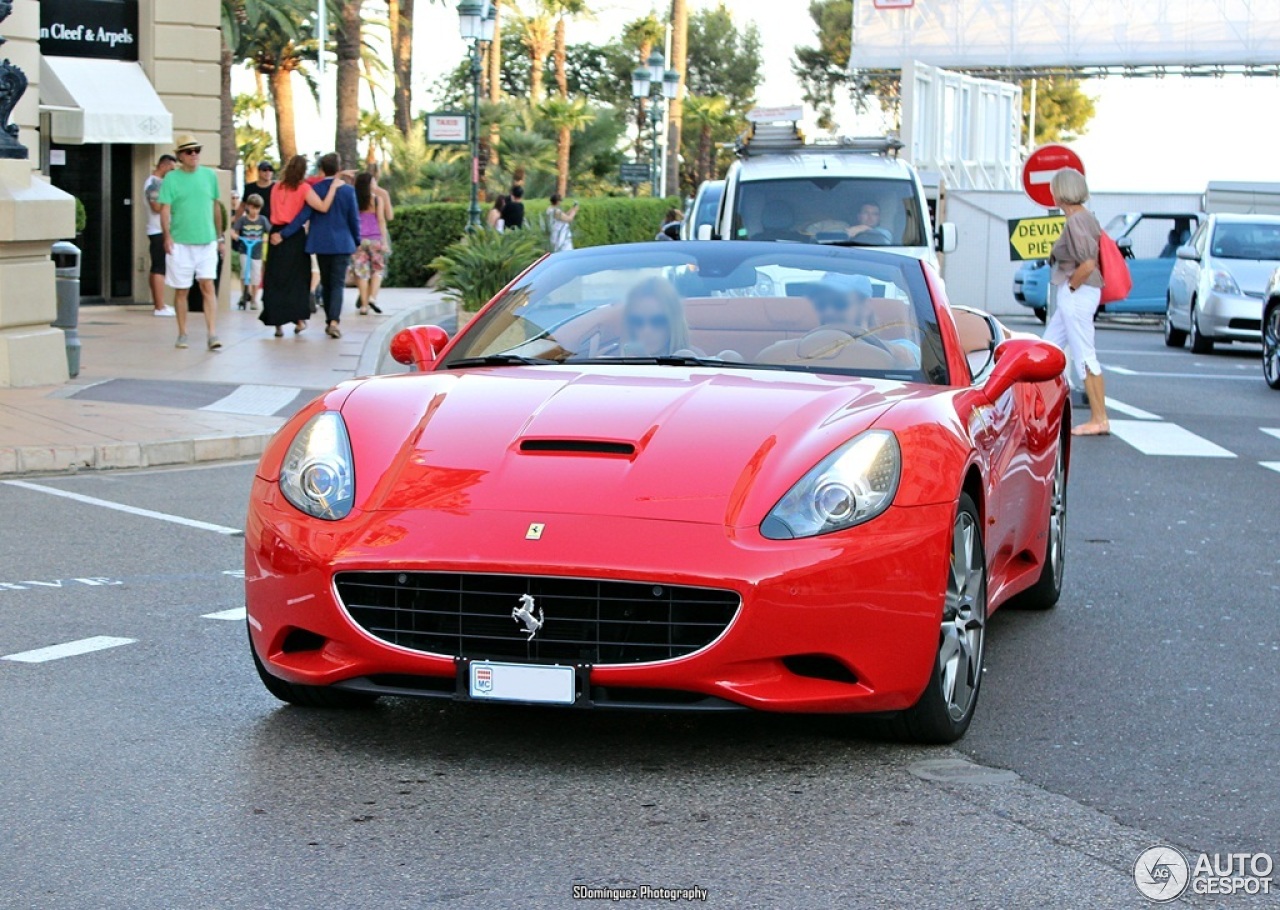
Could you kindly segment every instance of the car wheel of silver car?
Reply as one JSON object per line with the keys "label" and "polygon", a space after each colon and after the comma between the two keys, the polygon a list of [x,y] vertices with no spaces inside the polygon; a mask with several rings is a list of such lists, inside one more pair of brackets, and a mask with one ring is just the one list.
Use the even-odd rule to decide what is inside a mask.
{"label": "car wheel of silver car", "polygon": [[1280,390],[1280,301],[1276,301],[1269,306],[1264,317],[1263,326],[1263,366],[1264,376],[1269,387],[1276,390]]}
{"label": "car wheel of silver car", "polygon": [[1193,300],[1190,315],[1190,343],[1192,352],[1198,354],[1208,354],[1214,352],[1214,341],[1210,338],[1205,337],[1200,329],[1198,313]]}
{"label": "car wheel of silver car", "polygon": [[987,610],[987,572],[979,512],[968,494],[962,494],[954,524],[946,588],[933,673],[919,700],[897,718],[897,731],[902,738],[919,743],[942,744],[953,742],[962,737],[968,728],[975,710],[982,678]]}
{"label": "car wheel of silver car", "polygon": [[1067,508],[1067,469],[1070,435],[1064,426],[1064,432],[1059,444],[1056,458],[1045,534],[1047,541],[1045,558],[1040,576],[1034,585],[1010,601],[1010,606],[1020,609],[1035,610],[1045,610],[1053,608],[1060,599],[1065,569],[1066,544],[1065,539]]}
{"label": "car wheel of silver car", "polygon": [[1172,319],[1172,301],[1170,296],[1167,300],[1163,324],[1164,341],[1167,346],[1173,348],[1182,348],[1186,341],[1187,335],[1186,331],[1174,327]]}

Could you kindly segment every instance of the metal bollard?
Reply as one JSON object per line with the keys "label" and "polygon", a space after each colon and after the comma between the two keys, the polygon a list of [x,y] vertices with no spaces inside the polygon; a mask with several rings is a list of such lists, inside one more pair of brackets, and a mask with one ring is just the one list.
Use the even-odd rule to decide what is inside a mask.
{"label": "metal bollard", "polygon": [[78,321],[80,301],[81,251],[75,244],[63,240],[53,244],[52,257],[55,266],[57,305],[57,316],[52,326],[64,329],[69,373],[72,378],[77,377],[80,371],[81,342],[78,336]]}

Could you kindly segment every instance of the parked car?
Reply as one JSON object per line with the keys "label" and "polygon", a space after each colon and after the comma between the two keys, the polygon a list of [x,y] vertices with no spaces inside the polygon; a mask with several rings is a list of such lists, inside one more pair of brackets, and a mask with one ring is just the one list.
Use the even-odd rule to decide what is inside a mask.
{"label": "parked car", "polygon": [[1267,383],[1272,389],[1280,390],[1280,269],[1276,269],[1267,286],[1264,302],[1262,340],[1263,346],[1263,373]]}
{"label": "parked car", "polygon": [[700,227],[706,226],[711,231],[717,219],[725,185],[724,180],[703,181],[688,211],[681,229],[682,239],[689,240],[698,239]]}
{"label": "parked car", "polygon": [[[678,241],[598,247],[548,256],[510,284],[451,342],[439,327],[415,326],[396,335],[390,351],[419,372],[347,381],[298,412],[269,444],[255,473],[245,533],[247,623],[253,659],[265,688],[287,703],[352,708],[386,695],[592,708],[897,714],[897,733],[921,742],[951,742],[965,733],[978,700],[988,617],[1007,604],[1046,610],[1063,588],[1070,416],[1063,351],[1032,336],[1016,335],[985,313],[949,306],[933,267],[905,255],[806,244]],[[757,297],[763,271],[777,293]]]}
{"label": "parked car", "polygon": [[[1192,213],[1125,213],[1110,220],[1105,229],[1125,254],[1133,282],[1133,288],[1126,299],[1108,304],[1102,312],[1108,315],[1121,314],[1139,314],[1162,315],[1165,310],[1169,278],[1176,261],[1176,250],[1191,238],[1202,216]],[[1030,308],[1042,322],[1047,318],[1050,268],[1045,260],[1024,263],[1014,276],[1014,299]]]}
{"label": "parked car", "polygon": [[1215,343],[1239,341],[1256,343],[1261,340],[1263,300],[1268,281],[1280,264],[1280,216],[1227,214],[1209,214],[1188,244],[1177,250],[1177,262],[1169,279],[1164,324],[1165,343],[1171,347],[1182,347],[1189,337],[1192,351],[1201,354],[1212,353]]}

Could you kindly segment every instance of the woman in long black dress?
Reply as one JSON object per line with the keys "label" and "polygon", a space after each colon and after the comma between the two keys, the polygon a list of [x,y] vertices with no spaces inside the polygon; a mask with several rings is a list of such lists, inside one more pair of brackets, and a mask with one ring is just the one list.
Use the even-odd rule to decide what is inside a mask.
{"label": "woman in long black dress", "polygon": [[311,314],[310,276],[310,258],[306,252],[306,233],[300,230],[286,239],[279,233],[308,205],[319,211],[328,211],[340,182],[334,181],[327,196],[322,199],[306,181],[307,159],[299,155],[290,159],[272,193],[270,246],[266,258],[263,281],[263,309],[259,318],[266,325],[275,327],[275,337],[283,337],[283,325],[293,323],[295,334],[304,331]]}

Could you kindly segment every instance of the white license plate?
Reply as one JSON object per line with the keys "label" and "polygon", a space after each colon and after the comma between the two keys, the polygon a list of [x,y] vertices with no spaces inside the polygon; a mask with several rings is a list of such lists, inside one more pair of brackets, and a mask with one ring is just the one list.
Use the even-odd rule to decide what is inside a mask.
{"label": "white license plate", "polygon": [[576,674],[573,667],[486,662],[472,662],[469,666],[469,693],[472,699],[567,705],[572,705],[576,699]]}

